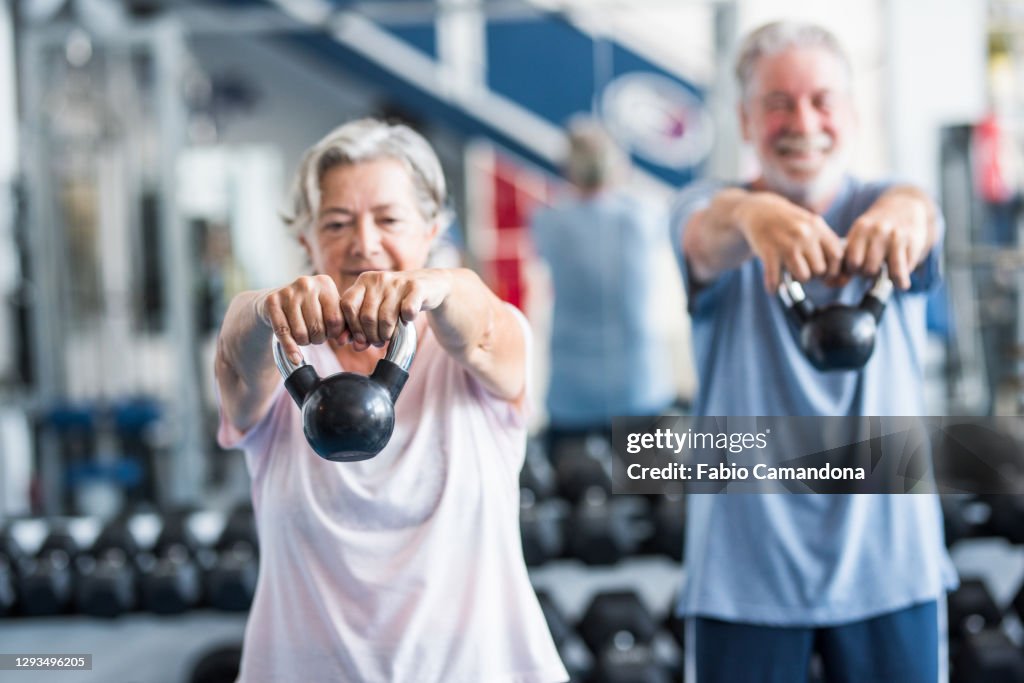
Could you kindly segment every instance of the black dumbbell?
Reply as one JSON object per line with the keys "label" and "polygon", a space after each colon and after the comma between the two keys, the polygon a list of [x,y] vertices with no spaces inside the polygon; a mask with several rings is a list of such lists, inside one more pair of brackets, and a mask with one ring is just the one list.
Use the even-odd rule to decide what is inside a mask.
{"label": "black dumbbell", "polygon": [[991,534],[990,523],[992,515],[992,509],[989,501],[985,498],[970,494],[950,494],[942,496],[941,500],[944,528],[945,543],[947,547],[951,547],[960,540],[969,538],[984,537]]}
{"label": "black dumbbell", "polygon": [[118,516],[105,526],[89,550],[78,556],[75,564],[78,574],[76,593],[76,605],[79,612],[87,615],[99,617],[116,617],[135,608],[137,600],[135,559],[138,553],[138,544],[131,532],[127,518]]}
{"label": "black dumbbell", "polygon": [[644,532],[642,524],[648,502],[640,496],[618,496],[612,499],[601,488],[591,488],[571,512],[567,520],[566,539],[566,554],[576,558],[589,565],[611,565],[637,551]]}
{"label": "black dumbbell", "polygon": [[523,465],[520,472],[520,489],[530,490],[535,501],[540,501],[548,500],[556,494],[557,490],[554,471],[540,441],[533,439],[528,441]]}
{"label": "black dumbbell", "polygon": [[258,542],[255,522],[251,506],[240,506],[230,514],[216,545],[216,558],[205,574],[204,581],[206,598],[210,605],[218,609],[229,611],[244,611],[249,608],[254,594],[258,575]]}
{"label": "black dumbbell", "polygon": [[952,679],[953,683],[1019,683],[1024,680],[1024,655],[1016,645],[999,629],[985,629],[975,633],[968,633],[957,646],[952,665],[953,672]]}
{"label": "black dumbbell", "polygon": [[546,590],[542,589],[536,591],[537,598],[541,608],[550,633],[572,683],[578,683],[585,681],[590,670],[590,660],[585,650],[574,638],[573,629],[569,621]]}
{"label": "black dumbbell", "polygon": [[590,650],[596,655],[612,646],[617,637],[623,643],[628,642],[641,645],[651,645],[658,629],[655,619],[636,593],[627,590],[599,592],[595,595],[587,607],[576,630]]}
{"label": "black dumbbell", "polygon": [[683,561],[686,517],[686,501],[683,494],[664,494],[655,501],[652,516],[652,533],[645,545],[649,553],[665,555],[678,562]]}
{"label": "black dumbbell", "polygon": [[73,571],[73,565],[80,551],[78,544],[63,524],[57,524],[52,529],[35,555],[22,559],[17,569],[18,599],[21,613],[28,616],[48,616],[68,612],[72,602],[75,577]]}
{"label": "black dumbbell", "polygon": [[568,621],[552,599],[549,593],[544,590],[536,590],[536,596],[541,608],[553,641],[557,648],[561,649],[572,633],[571,627]]}
{"label": "black dumbbell", "polygon": [[520,529],[524,559],[527,565],[532,567],[541,565],[560,556],[563,549],[563,526],[565,514],[560,501],[552,500],[541,502],[536,501],[532,490],[524,488],[520,490]]}
{"label": "black dumbbell", "polygon": [[169,513],[163,517],[163,525],[152,550],[140,563],[143,568],[141,587],[143,609],[159,614],[178,614],[194,608],[201,600],[202,588],[197,557],[201,549],[200,544],[189,527],[189,516],[192,510],[186,509]]}
{"label": "black dumbbell", "polygon": [[1024,586],[1023,584],[1011,602],[1011,607],[1016,613],[1021,623],[1024,623]]}
{"label": "black dumbbell", "polygon": [[961,579],[960,586],[948,596],[948,621],[951,638],[956,638],[998,627],[1002,619],[1002,614],[982,579],[972,578]]}
{"label": "black dumbbell", "polygon": [[1009,494],[995,494],[984,497],[991,511],[987,527],[994,536],[1004,538],[1012,544],[1024,544],[1024,496]]}
{"label": "black dumbbell", "polygon": [[610,496],[612,487],[610,473],[612,453],[611,445],[604,437],[592,435],[582,438],[561,440],[551,454],[557,486],[560,495],[575,504],[583,500],[589,491],[597,489]]}
{"label": "black dumbbell", "polygon": [[677,615],[678,597],[677,595],[670,604],[661,625],[663,629],[670,634],[673,640],[681,650],[685,651],[685,618]]}
{"label": "black dumbbell", "polygon": [[9,529],[3,529],[0,533],[0,618],[13,614],[16,608],[17,600],[17,564],[24,558],[24,554],[11,535]]}
{"label": "black dumbbell", "polygon": [[609,649],[604,651],[598,657],[589,679],[590,683],[670,683],[674,679],[668,668],[656,658],[653,647],[648,645],[636,645],[629,647],[619,647],[614,645]]}
{"label": "black dumbbell", "polygon": [[202,654],[194,666],[187,683],[234,683],[239,674],[242,650],[241,644],[228,644],[216,647]]}
{"label": "black dumbbell", "polygon": [[657,682],[670,680],[668,671],[655,657],[653,643],[659,627],[653,616],[636,593],[629,591],[599,592],[590,602],[577,628],[579,634],[595,657],[595,664],[589,679],[594,683],[617,683],[621,681],[648,681]]}

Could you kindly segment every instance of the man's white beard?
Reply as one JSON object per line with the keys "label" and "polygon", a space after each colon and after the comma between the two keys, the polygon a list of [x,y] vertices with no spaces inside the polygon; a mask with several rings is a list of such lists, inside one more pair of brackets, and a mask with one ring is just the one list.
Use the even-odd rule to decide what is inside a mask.
{"label": "man's white beard", "polygon": [[837,190],[845,172],[846,165],[845,152],[839,151],[831,154],[819,171],[812,179],[803,181],[793,180],[782,171],[768,164],[763,164],[762,173],[766,186],[771,190],[798,204],[809,208],[816,207],[828,199]]}

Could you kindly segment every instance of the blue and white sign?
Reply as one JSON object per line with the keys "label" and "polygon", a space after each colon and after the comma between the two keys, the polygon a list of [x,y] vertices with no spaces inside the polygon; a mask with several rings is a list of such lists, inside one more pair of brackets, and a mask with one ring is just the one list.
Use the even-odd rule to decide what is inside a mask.
{"label": "blue and white sign", "polygon": [[713,128],[711,118],[700,99],[677,81],[652,72],[633,72],[616,77],[603,90],[600,100],[601,115],[605,124],[617,141],[637,157],[657,165],[673,169],[682,169],[698,165],[709,154],[713,138]]}

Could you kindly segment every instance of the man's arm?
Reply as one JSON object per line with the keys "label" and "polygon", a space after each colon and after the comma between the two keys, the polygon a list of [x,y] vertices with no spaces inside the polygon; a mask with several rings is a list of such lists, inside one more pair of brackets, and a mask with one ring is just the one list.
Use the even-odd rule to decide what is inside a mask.
{"label": "man's arm", "polygon": [[796,280],[805,281],[817,276],[837,276],[842,262],[842,242],[821,217],[773,193],[730,188],[716,194],[707,208],[693,214],[685,226],[683,252],[695,282],[710,282],[726,271],[737,267],[752,256],[760,257],[765,269],[765,287],[770,292],[775,292],[781,280],[781,272],[784,267]]}
{"label": "man's arm", "polygon": [[925,258],[939,238],[939,224],[937,210],[931,198],[919,188],[908,185],[898,185],[888,189],[854,222],[848,235],[845,262],[848,271],[873,275],[877,274],[883,262],[887,264],[890,277],[899,288],[906,290],[911,286],[910,275]]}

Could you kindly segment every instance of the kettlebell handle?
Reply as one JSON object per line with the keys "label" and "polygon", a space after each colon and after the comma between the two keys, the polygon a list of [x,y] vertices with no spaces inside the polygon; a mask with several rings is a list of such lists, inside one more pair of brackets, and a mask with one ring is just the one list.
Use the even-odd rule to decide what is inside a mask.
{"label": "kettlebell handle", "polygon": [[[796,311],[803,318],[808,317],[814,313],[815,309],[813,304],[807,296],[801,283],[793,279],[788,270],[782,269],[782,281],[779,285],[778,294],[785,304]],[[875,277],[871,286],[864,296],[862,303],[871,297],[883,306],[888,302],[893,290],[893,283],[888,274],[887,264],[883,262],[879,272]]]}
{"label": "kettlebell handle", "polygon": [[[392,363],[407,372],[414,358],[417,346],[417,333],[413,322],[401,322],[396,328],[395,332],[391,339],[384,359]],[[273,352],[275,363],[281,375],[286,379],[301,368],[307,365],[304,355],[300,364],[293,363],[288,357],[278,339],[273,337]]]}

